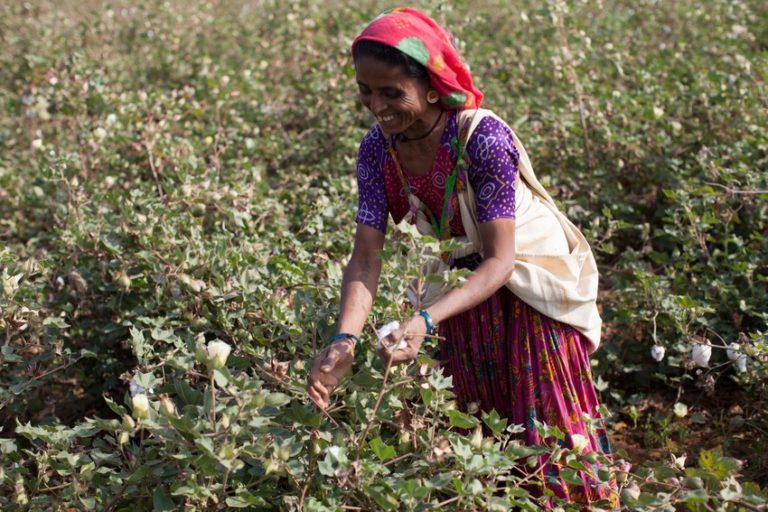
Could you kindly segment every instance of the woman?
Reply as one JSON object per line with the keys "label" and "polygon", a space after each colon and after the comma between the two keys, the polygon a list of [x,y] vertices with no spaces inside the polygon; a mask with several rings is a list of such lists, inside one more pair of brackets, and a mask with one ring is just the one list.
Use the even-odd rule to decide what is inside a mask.
{"label": "woman", "polygon": [[[314,360],[308,383],[308,395],[321,408],[327,408],[331,391],[351,368],[357,342],[376,294],[388,215],[397,223],[408,216],[423,230],[440,238],[465,237],[467,249],[451,261],[451,266],[472,270],[462,287],[424,294],[421,309],[383,341],[387,348],[405,340],[405,348],[380,353],[397,364],[415,359],[422,341],[437,326],[442,339],[440,359],[453,377],[454,391],[461,407],[477,404],[481,410],[494,410],[526,428],[527,443],[542,442],[533,422],[537,420],[558,427],[568,434],[567,442],[595,450],[610,451],[604,429],[591,425],[602,424],[590,372],[589,353],[599,342],[600,323],[595,304],[597,280],[594,259],[580,233],[559,214],[533,174],[523,148],[505,123],[487,111],[478,110],[483,98],[453,45],[450,34],[423,13],[412,9],[395,9],[375,19],[352,43],[360,99],[378,121],[361,142],[358,158],[359,207],[353,252],[343,278],[338,333]],[[584,488],[572,489],[563,482],[552,489],[563,498],[587,502],[612,495],[611,490],[590,485],[585,477]],[[547,467],[551,477],[557,477],[557,469]]]}

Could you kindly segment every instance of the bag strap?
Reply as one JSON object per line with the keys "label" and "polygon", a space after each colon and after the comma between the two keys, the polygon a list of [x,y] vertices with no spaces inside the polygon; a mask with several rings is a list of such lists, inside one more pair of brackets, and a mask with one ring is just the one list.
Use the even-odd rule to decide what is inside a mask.
{"label": "bag strap", "polygon": [[450,224],[455,214],[452,198],[457,191],[456,186],[460,178],[465,179],[464,175],[469,163],[465,153],[468,143],[471,123],[474,118],[468,120],[462,117],[460,111],[456,151],[457,155],[456,163],[446,180],[441,215],[439,221],[425,204],[414,195],[408,183],[391,139],[388,142],[388,151],[392,159],[409,203],[410,213],[415,219],[419,210],[425,215],[431,226],[434,234],[440,240],[450,238]]}

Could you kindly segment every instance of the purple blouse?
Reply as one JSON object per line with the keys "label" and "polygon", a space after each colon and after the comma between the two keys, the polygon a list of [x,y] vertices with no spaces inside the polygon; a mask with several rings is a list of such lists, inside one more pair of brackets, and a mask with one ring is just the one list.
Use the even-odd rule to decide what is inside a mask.
{"label": "purple blouse", "polygon": [[[502,123],[491,117],[485,117],[474,130],[467,146],[467,155],[470,163],[468,177],[476,196],[478,224],[501,218],[515,218],[515,182],[517,175],[519,155],[514,145],[511,131]],[[388,139],[376,124],[365,136],[359,148],[357,167],[359,195],[357,222],[386,233],[387,219],[390,214],[396,223],[401,221],[409,209],[407,198],[394,161],[388,150]],[[442,208],[446,179],[453,169],[457,157],[451,143],[458,136],[458,114],[452,110],[442,137],[431,171],[422,176],[411,176],[405,167],[403,171],[411,191],[439,218]],[[450,225],[453,236],[465,234],[457,209]]]}

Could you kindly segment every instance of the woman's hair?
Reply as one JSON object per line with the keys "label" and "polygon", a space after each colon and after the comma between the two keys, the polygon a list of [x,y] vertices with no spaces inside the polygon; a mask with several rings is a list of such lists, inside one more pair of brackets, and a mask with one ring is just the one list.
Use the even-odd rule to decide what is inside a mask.
{"label": "woman's hair", "polygon": [[366,40],[362,40],[355,45],[354,52],[354,59],[356,63],[361,57],[370,57],[393,66],[399,66],[404,72],[408,76],[420,81],[427,85],[431,84],[427,68],[406,54],[395,48],[375,41]]}

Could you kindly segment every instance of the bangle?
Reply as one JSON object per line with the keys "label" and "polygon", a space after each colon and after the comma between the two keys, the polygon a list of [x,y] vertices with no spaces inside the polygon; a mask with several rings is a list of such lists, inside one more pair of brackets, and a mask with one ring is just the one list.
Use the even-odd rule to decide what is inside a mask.
{"label": "bangle", "polygon": [[330,340],[330,344],[343,340],[348,339],[352,339],[355,343],[355,352],[359,353],[362,346],[362,343],[359,337],[349,333],[342,333],[335,334]]}
{"label": "bangle", "polygon": [[426,324],[427,331],[427,335],[432,335],[434,331],[434,327],[433,322],[431,317],[427,311],[423,309],[422,308],[419,312],[419,313],[423,318]]}

